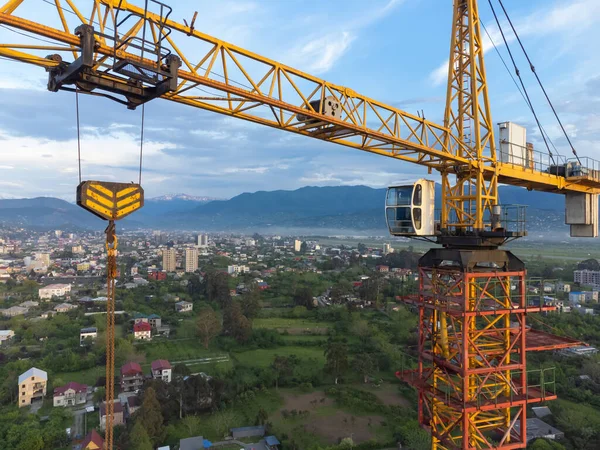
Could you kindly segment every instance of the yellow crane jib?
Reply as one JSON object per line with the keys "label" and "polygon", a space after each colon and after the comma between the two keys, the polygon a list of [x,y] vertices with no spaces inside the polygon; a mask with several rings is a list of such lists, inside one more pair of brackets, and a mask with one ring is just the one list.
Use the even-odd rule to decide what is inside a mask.
{"label": "yellow crane jib", "polygon": [[84,181],[77,186],[77,204],[88,211],[105,220],[119,220],[141,208],[144,204],[144,192],[141,185],[132,183],[121,183],[98,181]]}

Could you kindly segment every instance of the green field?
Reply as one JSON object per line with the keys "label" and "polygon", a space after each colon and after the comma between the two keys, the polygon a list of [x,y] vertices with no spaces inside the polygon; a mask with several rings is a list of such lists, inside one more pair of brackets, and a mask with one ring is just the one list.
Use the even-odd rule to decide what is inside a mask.
{"label": "green field", "polygon": [[306,329],[327,327],[327,324],[309,320],[303,319],[279,318],[256,318],[253,323],[253,328],[261,328],[280,329],[293,328],[298,329],[302,328]]}
{"label": "green field", "polygon": [[275,355],[288,357],[294,355],[301,359],[315,358],[320,368],[325,363],[325,359],[323,349],[316,347],[301,347],[287,346],[274,349],[260,349],[237,353],[233,353],[233,357],[240,363],[250,366],[263,367],[269,367],[272,363]]}
{"label": "green field", "polygon": [[140,353],[145,354],[147,363],[159,359],[166,359],[170,361],[177,361],[200,358],[219,356],[224,353],[205,349],[198,339],[191,339],[189,340],[168,341],[156,342],[151,342],[136,346],[136,351]]}
{"label": "green field", "polygon": [[72,381],[88,385],[89,386],[94,386],[96,382],[99,377],[104,377],[106,369],[105,366],[98,366],[92,368],[75,372],[62,372],[54,374],[54,380],[60,379],[62,382],[67,383]]}

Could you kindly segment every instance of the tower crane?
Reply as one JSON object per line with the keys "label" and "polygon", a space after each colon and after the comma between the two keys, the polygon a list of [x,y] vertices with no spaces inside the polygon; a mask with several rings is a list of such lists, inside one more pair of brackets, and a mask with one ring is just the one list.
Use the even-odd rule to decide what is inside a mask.
{"label": "tower crane", "polygon": [[[434,216],[434,186],[429,180],[390,188],[386,199],[386,218],[391,234],[427,239],[441,245],[428,251],[419,262],[420,294],[411,300],[419,310],[418,364],[415,369],[398,371],[397,377],[414,385],[419,393],[418,415],[421,425],[431,432],[433,449],[525,448],[526,444],[526,405],[555,398],[548,372],[528,373],[526,361],[527,351],[566,347],[575,342],[537,333],[526,328],[527,313],[553,310],[551,306],[527,304],[524,263],[500,246],[526,234],[523,208],[500,205],[497,186],[502,183],[566,196],[566,220],[574,237],[598,237],[599,164],[590,160],[555,163],[510,138],[496,140],[488,93],[478,0],[453,0],[452,30],[444,124],[438,124],[203,33],[195,27],[196,16],[182,24],[172,19],[172,8],[156,0],[146,0],[143,7],[127,0],[44,0],[43,24],[30,0],[0,1],[0,26],[13,31],[14,41],[0,43],[0,57],[42,67],[47,71],[49,91],[65,90],[107,97],[133,109],[159,98],[425,167],[440,174],[442,187],[441,214],[438,221]],[[98,181],[84,181],[78,187],[78,203],[108,221],[107,236],[109,286],[114,277],[116,235],[114,221],[143,206],[143,191],[138,184],[125,186]],[[114,377],[114,288],[111,290],[113,309],[107,310],[107,382]],[[107,448],[112,448],[112,407],[114,383],[107,384]]]}

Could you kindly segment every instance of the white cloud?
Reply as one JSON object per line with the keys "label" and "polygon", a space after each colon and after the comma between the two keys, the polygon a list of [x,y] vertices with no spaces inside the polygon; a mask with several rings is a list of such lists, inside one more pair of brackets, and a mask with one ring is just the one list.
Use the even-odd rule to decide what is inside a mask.
{"label": "white cloud", "polygon": [[[589,27],[600,23],[600,2],[596,0],[579,0],[567,5],[558,2],[553,8],[537,11],[522,19],[512,20],[520,37],[533,36],[542,36],[555,33],[562,33],[561,40],[563,44],[568,44],[569,39],[581,33]],[[491,41],[483,29],[481,30],[482,34],[484,53],[493,48],[493,43],[499,48],[505,46],[502,36],[494,20],[486,27],[492,39]],[[435,87],[447,82],[449,61],[446,60],[430,73],[429,79]],[[506,40],[510,44],[516,41],[516,37],[507,21],[501,21]],[[499,17],[502,12],[498,7],[497,13]],[[576,22],[577,26],[573,26]]]}
{"label": "white cloud", "polygon": [[231,167],[230,168],[226,168],[222,171],[227,174],[244,173],[248,173],[263,174],[269,171],[269,167]]}
{"label": "white cloud", "polygon": [[[334,29],[324,35],[313,36],[297,45],[290,51],[288,57],[290,65],[318,75],[330,71],[351,46],[352,42],[357,38],[360,30],[368,27],[387,16],[399,5],[405,0],[389,0],[383,7],[360,12],[354,20],[338,26],[327,24],[327,29]],[[317,28],[325,28],[318,25]]]}

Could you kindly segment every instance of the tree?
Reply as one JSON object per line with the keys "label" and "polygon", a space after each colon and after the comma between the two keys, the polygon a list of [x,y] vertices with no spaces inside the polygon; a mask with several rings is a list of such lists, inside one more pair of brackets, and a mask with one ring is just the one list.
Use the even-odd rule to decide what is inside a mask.
{"label": "tree", "polygon": [[243,314],[250,320],[254,319],[258,314],[261,308],[260,304],[260,300],[261,292],[257,285],[253,284],[248,292],[244,294],[241,298],[241,305]]}
{"label": "tree", "polygon": [[256,421],[255,420],[256,425],[263,425],[267,422],[268,418],[268,414],[266,410],[262,408],[261,407],[257,414]]}
{"label": "tree", "polygon": [[142,404],[137,414],[136,423],[139,422],[144,428],[153,444],[156,445],[160,444],[164,438],[165,432],[163,422],[163,418],[161,410],[161,406],[156,396],[155,391],[151,386],[144,391]]}
{"label": "tree", "polygon": [[183,377],[188,376],[192,373],[188,366],[183,363],[178,363],[180,364],[176,364],[173,368],[173,374],[177,377]]}
{"label": "tree", "polygon": [[280,356],[276,355],[271,366],[271,367],[275,373],[275,381],[276,389],[278,389],[279,380],[284,376],[288,376],[292,374],[293,368],[292,361],[288,358],[284,356]]}
{"label": "tree", "polygon": [[295,291],[293,298],[294,304],[298,306],[303,306],[308,309],[312,309],[314,305],[313,301],[313,297],[311,289],[307,287],[301,287]]}
{"label": "tree", "polygon": [[366,353],[362,353],[355,356],[352,362],[352,366],[353,370],[360,374],[363,378],[363,382],[367,384],[369,374],[371,374],[375,369],[376,364],[372,356]]}
{"label": "tree", "polygon": [[242,308],[238,302],[232,302],[230,306],[224,310],[223,327],[225,333],[233,337],[240,343],[244,343],[250,338],[252,330],[251,324],[247,317],[242,314]]}
{"label": "tree", "polygon": [[330,342],[324,352],[326,357],[325,371],[333,376],[337,385],[339,377],[348,370],[348,352],[346,344],[339,342]]}
{"label": "tree", "polygon": [[228,282],[229,278],[228,274],[221,272],[208,272],[205,277],[204,282],[206,295],[209,301],[215,301],[223,308],[227,307],[231,302],[231,297]]}
{"label": "tree", "polygon": [[378,305],[379,299],[379,295],[382,283],[379,274],[373,274],[370,278],[363,281],[361,287],[360,285],[359,294],[362,300],[366,302],[370,302],[373,304]]}
{"label": "tree", "polygon": [[365,254],[367,250],[366,244],[360,243],[358,245],[358,252],[361,254]]}
{"label": "tree", "polygon": [[93,397],[93,402],[97,404],[100,403],[105,400],[106,395],[106,391],[104,387],[100,387],[94,392]]}
{"label": "tree", "polygon": [[128,439],[129,443],[128,448],[132,450],[152,450],[153,448],[152,442],[147,432],[142,423],[138,418],[135,422]]}
{"label": "tree", "polygon": [[208,349],[211,340],[220,334],[223,328],[219,318],[213,309],[209,306],[208,306],[202,310],[201,310],[196,322],[197,334],[203,342],[205,349]]}

